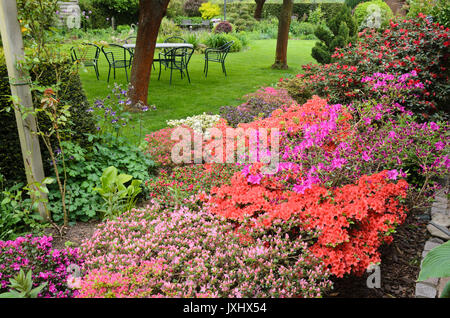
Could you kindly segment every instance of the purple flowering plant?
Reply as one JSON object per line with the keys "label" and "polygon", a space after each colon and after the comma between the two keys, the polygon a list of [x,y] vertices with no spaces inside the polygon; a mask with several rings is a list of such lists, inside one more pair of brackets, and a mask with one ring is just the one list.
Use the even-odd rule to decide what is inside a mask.
{"label": "purple flowering plant", "polygon": [[0,241],[0,293],[8,291],[9,279],[14,277],[19,273],[21,269],[25,272],[32,271],[33,288],[39,286],[44,283],[47,283],[37,297],[51,298],[49,297],[63,298],[76,296],[77,291],[68,288],[67,282],[70,274],[67,269],[71,264],[81,266],[79,251],[77,248],[55,249],[52,248],[52,242],[53,238],[49,236],[34,237],[30,234],[10,241]]}

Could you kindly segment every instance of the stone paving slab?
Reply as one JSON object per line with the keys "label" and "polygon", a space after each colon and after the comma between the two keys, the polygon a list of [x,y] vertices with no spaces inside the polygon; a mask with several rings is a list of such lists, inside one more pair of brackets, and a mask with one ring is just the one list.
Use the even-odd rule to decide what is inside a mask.
{"label": "stone paving slab", "polygon": [[[449,178],[447,178],[444,188],[436,193],[436,199],[431,208],[430,215],[431,213],[431,222],[450,230],[450,203],[444,190],[446,187],[448,190],[449,182]],[[435,298],[440,296],[447,282],[450,281],[450,277],[446,278],[432,278],[416,283],[415,298]],[[422,261],[430,250],[444,243],[445,241],[450,240],[450,236],[429,223],[426,227],[432,236],[425,244],[422,254]]]}

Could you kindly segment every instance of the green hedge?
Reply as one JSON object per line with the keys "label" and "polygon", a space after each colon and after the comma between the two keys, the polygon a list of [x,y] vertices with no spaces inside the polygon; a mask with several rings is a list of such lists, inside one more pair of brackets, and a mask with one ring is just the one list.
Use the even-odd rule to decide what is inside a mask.
{"label": "green hedge", "polygon": [[[95,130],[95,123],[91,115],[86,111],[90,107],[84,92],[80,78],[77,72],[73,70],[71,60],[57,65],[48,63],[42,63],[34,70],[41,73],[40,82],[40,86],[54,86],[56,82],[55,75],[55,70],[59,69],[62,75],[61,80],[62,84],[59,93],[61,103],[71,105],[71,119],[72,123],[68,127],[73,131],[67,138],[81,143],[84,147],[88,147],[90,143],[86,141],[84,133],[93,133]],[[25,176],[24,167],[18,134],[14,112],[10,112],[0,111],[0,145],[0,173],[4,175],[8,181],[13,182],[26,181]],[[3,54],[0,49],[0,110],[10,106],[9,96],[11,95],[7,71]],[[41,141],[41,149],[46,175],[49,175],[51,171],[51,164],[49,160],[49,155],[45,146]],[[41,118],[40,123],[41,127],[44,127],[50,123]],[[33,94],[36,104],[39,99]]]}
{"label": "green hedge", "polygon": [[[233,13],[247,13],[253,16],[256,5],[255,3],[246,3],[234,2],[232,3],[227,3],[227,15]],[[296,15],[300,20],[305,14],[308,15],[310,11],[314,10],[319,4],[306,3],[294,3],[293,8],[293,15]],[[278,17],[281,10],[282,4],[280,3],[264,3],[262,18]],[[343,4],[341,3],[320,3],[321,8],[323,13],[324,13],[324,17],[327,21],[331,19],[339,10]],[[223,4],[219,4],[219,5],[223,11]]]}
{"label": "green hedge", "polygon": [[106,28],[111,27],[111,18],[114,17],[116,26],[121,25],[127,25],[136,24],[138,21],[138,6],[131,5],[127,8],[120,12],[116,10],[112,9],[107,5],[111,1],[103,0],[81,0],[79,4],[81,11],[85,11],[88,16],[89,14],[89,21],[87,21],[87,27],[95,29],[100,28]]}

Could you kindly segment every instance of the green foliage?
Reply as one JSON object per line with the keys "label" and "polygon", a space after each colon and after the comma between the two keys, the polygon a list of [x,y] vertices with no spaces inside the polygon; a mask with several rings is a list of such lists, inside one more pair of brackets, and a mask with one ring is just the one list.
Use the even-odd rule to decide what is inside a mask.
{"label": "green foliage", "polygon": [[46,282],[37,287],[32,289],[33,284],[32,279],[32,272],[30,269],[25,276],[23,269],[20,269],[20,272],[13,278],[9,278],[11,290],[9,292],[0,294],[0,298],[37,298],[38,295],[47,284]]}
{"label": "green foliage", "polygon": [[[32,67],[31,74],[32,79],[37,82],[36,84],[42,87],[53,87],[57,90],[61,105],[70,105],[71,120],[66,127],[71,131],[65,136],[85,146],[90,146],[83,135],[86,133],[93,133],[95,129],[93,118],[87,111],[89,104],[85,95],[80,78],[76,69],[73,68],[71,62],[66,59],[61,62],[51,62],[41,61]],[[0,158],[0,172],[5,176],[8,181],[13,182],[25,181],[24,163],[23,162],[14,112],[1,111],[13,106],[8,97],[11,94],[8,79],[7,71],[2,51],[0,50],[0,123],[0,152],[2,155]],[[44,144],[41,142],[41,149],[46,175],[50,173],[50,162],[48,161],[49,155]],[[47,129],[50,124],[43,116],[39,116],[39,123],[42,129]],[[41,94],[37,91],[33,93],[33,100],[35,105],[40,105]]]}
{"label": "green foliage", "polygon": [[172,19],[178,16],[182,16],[184,14],[183,7],[184,1],[182,0],[171,0],[168,5],[167,12],[167,17]]}
{"label": "green foliage", "polygon": [[[42,221],[42,217],[34,211],[38,203],[33,203],[29,197],[26,197],[29,187],[24,187],[23,183],[19,183],[9,187],[5,187],[4,182],[4,178],[0,173],[0,240],[12,240],[24,234],[33,233],[40,234],[45,226],[39,222]],[[43,179],[43,185],[40,186],[46,193],[48,191],[44,183],[50,182],[51,178]]]}
{"label": "green foliage", "polygon": [[238,38],[231,34],[223,33],[211,33],[209,37],[206,39],[205,44],[213,48],[217,48],[221,46],[230,41],[234,41],[234,42],[230,49],[230,52],[238,52],[242,50],[242,44],[240,40]]}
{"label": "green foliage", "polygon": [[450,2],[447,0],[438,0],[437,3],[435,1],[435,6],[432,7],[431,14],[434,18],[434,22],[436,22],[445,27],[450,27]]}
{"label": "green foliage", "polygon": [[[419,274],[418,281],[422,281],[431,278],[450,277],[450,241],[447,242],[430,250],[423,260],[421,270]],[[443,298],[450,298],[450,281],[446,286],[441,296]]]}
{"label": "green foliage", "polygon": [[370,0],[345,0],[345,4],[352,9],[356,7],[359,4]]}
{"label": "green foliage", "polygon": [[[101,210],[103,218],[107,218],[119,216],[120,214],[130,210],[136,206],[136,196],[143,190],[139,187],[143,181],[134,179],[131,175],[123,174],[119,174],[117,168],[110,166],[104,170],[100,179],[101,183],[101,187],[97,187],[93,189],[99,193],[105,201],[103,210]],[[127,186],[125,185],[131,181],[131,183]]]}
{"label": "green foliage", "polygon": [[356,19],[359,29],[363,29],[367,27],[375,28],[386,27],[391,19],[393,18],[393,14],[391,9],[384,1],[380,0],[374,0],[372,1],[364,2],[357,5],[355,9],[354,15]]}
{"label": "green foliage", "polygon": [[417,17],[421,13],[427,16],[433,16],[433,22],[436,22],[446,27],[450,27],[450,2],[447,0],[409,0],[408,3],[409,9],[407,15],[408,17],[413,18]]}
{"label": "green foliage", "polygon": [[324,13],[320,4],[313,10],[310,10],[309,15],[307,19],[308,22],[313,24],[316,25],[325,24],[326,21],[325,20]]}
{"label": "green foliage", "polygon": [[333,54],[336,48],[345,46],[356,38],[357,26],[355,19],[352,15],[349,7],[343,5],[338,13],[330,20],[328,22],[326,27],[321,25],[317,28],[314,34],[321,41],[316,43],[315,47],[312,50],[312,57],[322,64],[330,63],[332,54]]}
{"label": "green foliage", "polygon": [[205,0],[186,0],[184,4],[183,9],[185,14],[190,17],[201,16],[199,9],[202,4],[203,3],[207,1]]}
{"label": "green foliage", "polygon": [[201,12],[202,19],[208,20],[220,15],[221,14],[221,10],[219,6],[217,4],[213,4],[210,2],[206,2],[202,3],[199,9],[200,14]]}
{"label": "green foliage", "polygon": [[313,90],[302,78],[296,77],[292,77],[279,82],[276,86],[280,88],[286,89],[289,95],[301,105],[305,103],[309,99],[313,96]]}
{"label": "green foliage", "polygon": [[89,15],[90,25],[93,28],[106,28],[111,26],[111,18],[114,17],[116,25],[130,24],[138,22],[138,16],[139,0],[81,0],[79,4],[81,10],[87,12],[92,11]]}
{"label": "green foliage", "polygon": [[41,56],[42,52],[48,50],[46,49],[47,33],[55,21],[56,17],[55,11],[56,13],[58,6],[58,0],[37,0],[33,1],[25,0],[18,0],[17,3],[19,21],[21,21],[22,30],[25,36],[25,39],[31,42],[31,46],[36,49],[38,56]]}
{"label": "green foliage", "polygon": [[[88,135],[88,140],[93,143],[92,149],[86,149],[73,142],[67,141],[62,143],[66,157],[67,185],[66,204],[68,208],[71,221],[79,220],[84,221],[97,217],[97,212],[102,209],[102,201],[100,196],[96,195],[93,189],[98,185],[100,178],[104,169],[110,166],[116,166],[120,171],[124,171],[139,180],[148,180],[150,175],[154,172],[155,167],[154,162],[143,154],[140,150],[133,146],[124,138],[111,135]],[[52,185],[49,189],[50,190],[49,197],[52,214],[54,221],[58,222],[62,219],[61,208],[61,199],[60,194],[56,186]]]}
{"label": "green foliage", "polygon": [[166,18],[163,18],[160,26],[158,36],[163,40],[168,37],[174,36],[178,36],[182,34],[182,29],[175,24],[176,23],[171,20]]}

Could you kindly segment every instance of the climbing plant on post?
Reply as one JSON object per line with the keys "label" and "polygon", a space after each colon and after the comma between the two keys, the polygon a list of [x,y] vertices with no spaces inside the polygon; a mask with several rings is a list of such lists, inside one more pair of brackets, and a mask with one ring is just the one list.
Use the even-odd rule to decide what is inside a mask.
{"label": "climbing plant on post", "polygon": [[130,83],[129,97],[132,102],[131,110],[140,111],[139,105],[147,105],[148,93],[148,89],[157,37],[161,22],[166,13],[166,11],[170,0],[140,0],[139,5],[139,25],[138,29]]}
{"label": "climbing plant on post", "polygon": [[278,31],[275,62],[272,66],[272,68],[281,69],[288,69],[287,60],[287,51],[290,25],[293,8],[293,0],[283,0],[281,11],[278,18],[279,18]]}
{"label": "climbing plant on post", "polygon": [[[38,194],[41,200],[46,200],[46,193],[38,190],[37,183],[41,183],[44,178],[44,172],[40,148],[37,134],[36,119],[34,115],[23,116],[20,108],[27,110],[32,110],[33,106],[29,80],[29,74],[22,68],[18,67],[24,60],[24,48],[20,24],[19,24],[16,1],[6,0],[0,0],[0,30],[11,89],[11,93],[15,111],[15,115],[28,184],[34,186],[34,193]],[[38,204],[39,214],[45,219],[50,219],[48,212],[42,204]]]}

